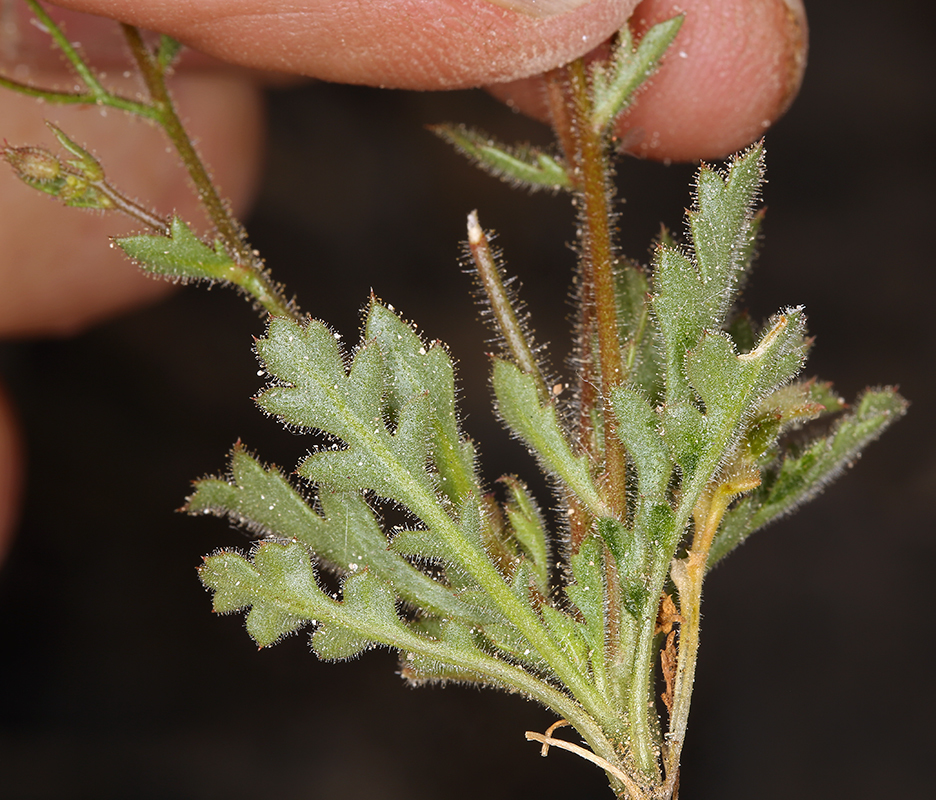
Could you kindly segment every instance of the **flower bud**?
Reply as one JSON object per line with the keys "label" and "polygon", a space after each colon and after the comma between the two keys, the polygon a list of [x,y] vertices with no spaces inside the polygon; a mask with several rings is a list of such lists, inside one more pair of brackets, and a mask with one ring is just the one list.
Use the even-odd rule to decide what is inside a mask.
{"label": "flower bud", "polygon": [[43,148],[31,146],[15,147],[5,146],[2,152],[4,157],[14,170],[18,177],[26,183],[36,188],[51,194],[58,194],[63,184],[64,178],[61,162],[50,152]]}

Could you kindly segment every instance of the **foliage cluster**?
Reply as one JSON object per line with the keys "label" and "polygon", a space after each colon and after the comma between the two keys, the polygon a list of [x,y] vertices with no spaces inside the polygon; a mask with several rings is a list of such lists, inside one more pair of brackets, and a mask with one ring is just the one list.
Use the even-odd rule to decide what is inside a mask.
{"label": "foliage cluster", "polygon": [[[810,344],[801,307],[784,309],[761,326],[731,309],[752,262],[762,217],[754,210],[765,167],[760,143],[734,158],[724,170],[703,165],[698,174],[684,242],[664,231],[647,269],[620,256],[614,242],[611,126],[678,34],[681,18],[654,27],[637,43],[625,27],[606,62],[572,64],[549,75],[549,95],[558,145],[554,151],[506,145],[466,126],[440,126],[435,130],[484,169],[520,187],[570,193],[579,214],[575,375],[568,393],[548,379],[476,213],[469,215],[467,248],[502,344],[490,367],[496,410],[508,431],[524,442],[554,486],[552,523],[519,477],[505,476],[494,490],[481,480],[476,445],[460,430],[453,359],[443,344],[426,339],[391,306],[370,297],[359,343],[348,349],[325,323],[305,318],[270,277],[216,191],[181,125],[165,85],[179,46],[164,36],[153,49],[130,25],[123,28],[150,96],[142,102],[106,90],[42,8],[30,0],[34,13],[65,54],[85,88],[73,93],[54,92],[0,77],[0,84],[52,102],[105,104],[144,117],[163,127],[198,189],[215,230],[202,239],[180,218],[166,219],[126,197],[108,181],[101,162],[54,125],[50,128],[69,156],[32,146],[4,148],[4,157],[26,183],[70,205],[127,212],[150,230],[114,241],[141,268],[170,279],[236,286],[269,316],[255,350],[267,382],[256,403],[292,430],[321,436],[291,476],[262,462],[238,442],[223,475],[198,480],[185,510],[228,518],[256,536],[250,552],[221,551],[206,558],[199,574],[219,613],[246,610],[247,633],[262,647],[306,627],[320,659],[347,659],[378,645],[396,650],[408,680],[476,682],[524,694],[552,710],[583,737],[589,750],[547,733],[527,737],[576,752],[603,767],[618,797],[669,798],[676,789],[698,648],[701,589],[706,572],[755,531],[812,497],[905,410],[905,402],[890,388],[868,390],[849,407],[824,382],[799,378]],[[385,531],[386,508],[406,521]]]}

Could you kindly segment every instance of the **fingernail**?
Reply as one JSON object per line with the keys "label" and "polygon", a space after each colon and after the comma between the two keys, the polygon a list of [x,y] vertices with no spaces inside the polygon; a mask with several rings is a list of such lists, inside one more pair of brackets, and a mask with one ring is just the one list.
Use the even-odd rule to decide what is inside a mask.
{"label": "fingernail", "polygon": [[806,12],[802,0],[783,0],[788,10],[788,32],[790,48],[790,60],[787,84],[787,92],[782,102],[782,110],[786,109],[795,97],[801,85],[806,65],[808,50],[808,26]]}
{"label": "fingernail", "polygon": [[492,4],[537,18],[545,18],[559,15],[570,12],[586,4],[592,0],[485,0]]}

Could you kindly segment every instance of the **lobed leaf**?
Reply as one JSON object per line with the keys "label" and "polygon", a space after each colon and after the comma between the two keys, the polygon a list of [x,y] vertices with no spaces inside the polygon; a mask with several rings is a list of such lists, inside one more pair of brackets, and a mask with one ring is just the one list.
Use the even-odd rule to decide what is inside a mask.
{"label": "lobed leaf", "polygon": [[793,379],[803,365],[808,344],[805,338],[805,316],[800,309],[791,309],[775,318],[755,349],[749,353],[738,355],[728,335],[722,332],[706,332],[698,346],[686,356],[686,375],[705,406],[705,433],[708,443],[708,452],[701,462],[707,472],[727,459],[744,431],[744,425],[763,398],[777,388]]}
{"label": "lobed leaf", "polygon": [[213,607],[217,613],[227,613],[251,606],[246,623],[249,634],[262,647],[271,645],[324,613],[333,602],[318,587],[307,549],[303,545],[266,542],[256,547],[251,562],[235,552],[227,551],[208,557],[198,572],[203,584],[214,592]]}
{"label": "lobed leaf", "polygon": [[231,479],[208,478],[195,482],[195,492],[188,498],[184,510],[191,514],[209,513],[225,517],[257,534],[299,541],[306,545],[321,559],[343,574],[367,568],[393,586],[400,597],[428,611],[442,615],[473,619],[472,611],[452,594],[450,590],[419,570],[391,549],[372,511],[359,492],[348,493],[320,490],[319,501],[323,514],[317,513],[276,467],[265,468],[239,444],[231,454]]}
{"label": "lobed leaf", "polygon": [[697,345],[704,331],[722,328],[744,271],[748,268],[757,229],[751,209],[763,176],[763,147],[755,145],[733,161],[725,175],[704,165],[698,175],[695,207],[688,215],[693,247],[691,253],[685,253],[662,241],[654,253],[654,293],[652,306],[663,349],[667,403],[685,402],[693,399],[685,372],[686,352]]}
{"label": "lobed leaf", "polygon": [[867,390],[859,399],[853,411],[844,416],[828,436],[814,441],[798,453],[787,456],[773,474],[767,476],[761,488],[727,513],[710,551],[708,562],[709,568],[722,559],[752,533],[811,499],[855,461],[863,449],[906,412],[907,403],[893,388]]}
{"label": "lobed leaf", "polygon": [[179,217],[174,216],[170,224],[170,236],[151,234],[115,238],[114,243],[130,258],[146,271],[185,281],[192,280],[225,281],[229,279],[231,271],[238,268],[219,244],[213,249],[204,244]]}
{"label": "lobed leaf", "polygon": [[340,613],[319,625],[312,637],[312,648],[321,659],[330,660],[351,658],[378,644],[393,645],[396,641],[407,637],[409,633],[396,611],[395,595],[386,582],[366,571],[349,577],[343,583]]}
{"label": "lobed leaf", "polygon": [[285,318],[272,318],[265,336],[257,342],[256,350],[263,364],[276,382],[256,399],[261,408],[294,426],[320,430],[342,440],[347,448],[318,451],[309,456],[298,470],[303,477],[342,491],[367,489],[412,509],[420,503],[417,497],[434,496],[435,491],[427,471],[428,451],[428,398],[425,394],[415,397],[401,410],[396,430],[391,432],[384,417],[387,371],[380,349],[372,342],[359,348],[352,361],[350,372],[346,373],[342,353],[334,334],[322,323],[311,320],[305,327]]}
{"label": "lobed leaf", "polygon": [[455,503],[467,492],[481,493],[474,472],[475,455],[473,445],[461,439],[455,404],[454,366],[446,349],[438,341],[427,347],[415,331],[390,309],[372,299],[365,326],[365,339],[374,341],[380,349],[391,379],[388,383],[386,399],[392,421],[398,420],[405,406],[418,395],[425,394],[428,398],[428,408],[430,424],[431,457],[439,475],[440,489]]}

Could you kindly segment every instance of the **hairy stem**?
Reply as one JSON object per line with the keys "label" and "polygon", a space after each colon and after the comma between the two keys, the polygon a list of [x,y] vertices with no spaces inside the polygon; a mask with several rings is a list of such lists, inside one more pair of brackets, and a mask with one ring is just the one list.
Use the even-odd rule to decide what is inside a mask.
{"label": "hairy stem", "polygon": [[243,229],[231,213],[227,204],[218,193],[203,162],[199,156],[177,113],[166,84],[164,68],[146,45],[137,27],[121,23],[123,33],[150,94],[152,106],[157,111],[159,123],[179,155],[194,185],[201,203],[232,259],[251,273],[250,277],[238,282],[272,315],[300,319],[298,308],[283,295],[282,288],[270,280],[259,257],[250,247]]}
{"label": "hairy stem", "polygon": [[521,370],[534,377],[540,401],[545,404],[551,399],[549,391],[534,354],[529,340],[509,298],[503,282],[500,269],[491,251],[488,240],[478,221],[477,212],[473,211],[468,216],[468,242],[471,254],[476,267],[477,275],[485,293],[500,332],[514,361]]}

